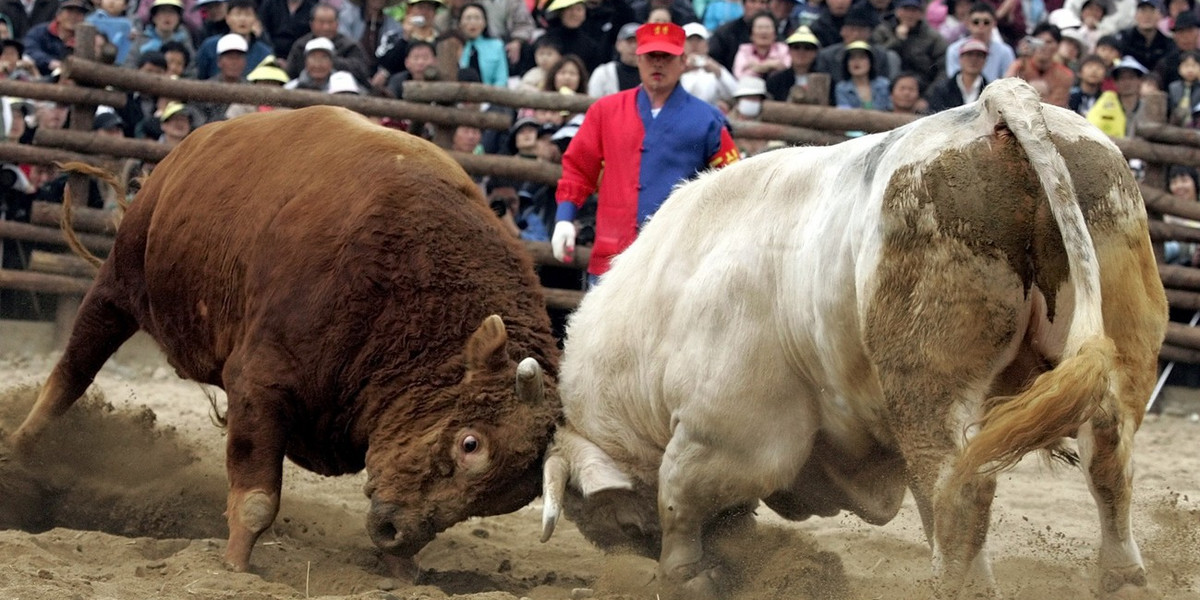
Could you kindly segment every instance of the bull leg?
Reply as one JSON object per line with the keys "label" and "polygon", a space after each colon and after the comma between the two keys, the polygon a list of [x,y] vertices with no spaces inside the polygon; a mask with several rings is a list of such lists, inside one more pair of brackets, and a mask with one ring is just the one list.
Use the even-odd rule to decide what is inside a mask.
{"label": "bull leg", "polygon": [[[758,431],[756,436],[713,435],[712,430],[692,431],[683,419],[678,423],[665,450],[659,473],[658,509],[662,526],[662,546],[659,564],[660,580],[668,593],[680,598],[708,599],[722,597],[729,582],[712,556],[706,557],[704,544],[726,533],[748,526],[752,521],[751,511],[757,500],[793,481],[810,450],[816,421],[806,416],[794,419],[780,410],[779,417],[769,425],[780,428]],[[717,523],[723,515],[730,521]]]}
{"label": "bull leg", "polygon": [[977,476],[958,489],[947,485],[946,478],[959,451],[947,435],[936,441],[930,440],[925,444],[901,443],[908,463],[909,486],[916,500],[932,550],[936,597],[952,599],[968,592],[968,586],[974,586],[978,594],[987,597],[996,597],[996,586],[985,548],[985,542],[989,526],[991,504],[996,488],[995,477]]}
{"label": "bull leg", "polygon": [[257,539],[273,522],[278,512],[282,479],[282,466],[286,443],[285,407],[287,403],[287,394],[276,388],[238,383],[229,390],[229,398],[226,466],[230,485],[226,514],[229,530],[229,537],[225,558],[228,567],[239,572],[248,571],[251,552]]}
{"label": "bull leg", "polygon": [[1092,421],[1081,427],[1078,439],[1079,453],[1085,477],[1098,508],[1101,527],[1101,542],[1099,559],[1101,594],[1105,597],[1121,597],[1147,585],[1145,570],[1138,546],[1132,534],[1131,502],[1132,490],[1132,454],[1135,417],[1125,414],[1116,414],[1101,410]]}
{"label": "bull leg", "polygon": [[740,499],[729,495],[734,486],[719,486],[703,477],[704,467],[698,467],[697,463],[710,462],[714,451],[690,439],[683,425],[678,425],[664,455],[660,471],[659,494],[659,513],[662,524],[662,546],[659,564],[660,580],[670,597],[704,600],[719,598],[719,575],[715,567],[706,567],[704,563],[703,530],[705,523],[723,509],[738,504]]}
{"label": "bull leg", "polygon": [[64,353],[40,391],[34,406],[22,424],[12,436],[11,445],[18,454],[28,454],[37,438],[52,420],[66,412],[85,391],[107,359],[138,330],[138,324],[131,314],[102,292],[101,283],[97,283],[80,306],[76,322]]}

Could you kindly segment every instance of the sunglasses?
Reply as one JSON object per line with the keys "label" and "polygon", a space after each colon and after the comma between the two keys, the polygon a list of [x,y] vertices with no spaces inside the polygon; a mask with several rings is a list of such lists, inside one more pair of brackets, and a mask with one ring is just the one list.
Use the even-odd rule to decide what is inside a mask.
{"label": "sunglasses", "polygon": [[973,19],[972,22],[973,25],[980,26],[992,25],[993,21],[990,19]]}

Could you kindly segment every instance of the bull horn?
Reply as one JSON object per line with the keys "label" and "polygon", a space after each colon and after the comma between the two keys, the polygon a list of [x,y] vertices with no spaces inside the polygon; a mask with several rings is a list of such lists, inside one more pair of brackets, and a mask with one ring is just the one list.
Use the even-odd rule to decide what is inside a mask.
{"label": "bull horn", "polygon": [[544,462],[543,471],[543,509],[541,542],[547,542],[552,535],[561,512],[561,502],[566,490],[567,481],[569,476],[569,466],[563,458],[552,453]]}
{"label": "bull horn", "polygon": [[536,359],[529,357],[524,359],[519,363],[516,374],[516,393],[519,399],[528,404],[539,405],[543,404],[545,396],[544,383],[542,375],[543,371]]}

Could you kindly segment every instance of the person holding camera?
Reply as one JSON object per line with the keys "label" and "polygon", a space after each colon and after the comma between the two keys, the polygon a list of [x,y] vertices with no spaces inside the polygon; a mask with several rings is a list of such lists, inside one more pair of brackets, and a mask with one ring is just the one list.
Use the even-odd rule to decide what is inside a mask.
{"label": "person holding camera", "polygon": [[685,45],[686,69],[680,79],[681,86],[694,96],[725,111],[729,109],[739,83],[729,70],[709,56],[708,41],[710,34],[706,27],[699,23],[689,23],[683,26],[686,37]]}
{"label": "person holding camera", "polygon": [[1028,82],[1041,92],[1043,102],[1066,108],[1068,105],[1071,89],[1075,80],[1075,74],[1070,68],[1056,60],[1057,47],[1062,38],[1059,28],[1049,23],[1042,23],[1035,28],[1032,34],[1024,39],[1018,46],[1019,56],[1009,67],[1005,74],[1006,77],[1018,77]]}
{"label": "person holding camera", "polygon": [[685,34],[683,28],[672,23],[643,25],[636,31],[638,64],[641,86],[598,99],[588,110],[562,158],[563,172],[556,191],[557,213],[551,244],[555,257],[561,262],[572,262],[577,232],[574,217],[589,196],[599,188],[593,249],[588,267],[589,284],[608,270],[611,259],[631,244],[647,219],[654,214],[676,184],[708,168],[721,168],[740,158],[724,116],[714,107],[688,93],[679,83],[686,66],[684,55]]}

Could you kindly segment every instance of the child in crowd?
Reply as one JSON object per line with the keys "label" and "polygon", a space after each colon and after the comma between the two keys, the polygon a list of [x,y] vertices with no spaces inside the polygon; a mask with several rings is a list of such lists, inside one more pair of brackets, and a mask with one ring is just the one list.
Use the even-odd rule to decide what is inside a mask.
{"label": "child in crowd", "polygon": [[150,10],[150,22],[133,41],[127,54],[124,64],[131,67],[138,64],[138,58],[142,53],[161,50],[162,44],[168,41],[177,41],[186,46],[190,52],[192,43],[190,34],[182,22],[183,4],[181,0],[155,0]]}
{"label": "child in crowd", "polygon": [[561,48],[558,42],[554,39],[542,36],[533,44],[535,66],[529,69],[521,78],[521,89],[532,91],[540,91],[547,73],[562,57]]}
{"label": "child in crowd", "polygon": [[1192,50],[1183,53],[1179,63],[1178,72],[1180,79],[1168,84],[1168,107],[1170,124],[1182,126],[1192,126],[1192,108],[1200,102],[1200,51]]}
{"label": "child in crowd", "polygon": [[1071,91],[1068,102],[1069,109],[1085,117],[1095,104],[1101,93],[1109,70],[1104,59],[1098,55],[1092,54],[1083,58],[1080,63],[1077,85]]}
{"label": "child in crowd", "polygon": [[85,22],[89,23],[96,27],[96,30],[104,34],[117,50],[116,64],[124,64],[130,49],[134,27],[133,20],[125,15],[126,0],[100,0],[99,8],[85,18]]}

